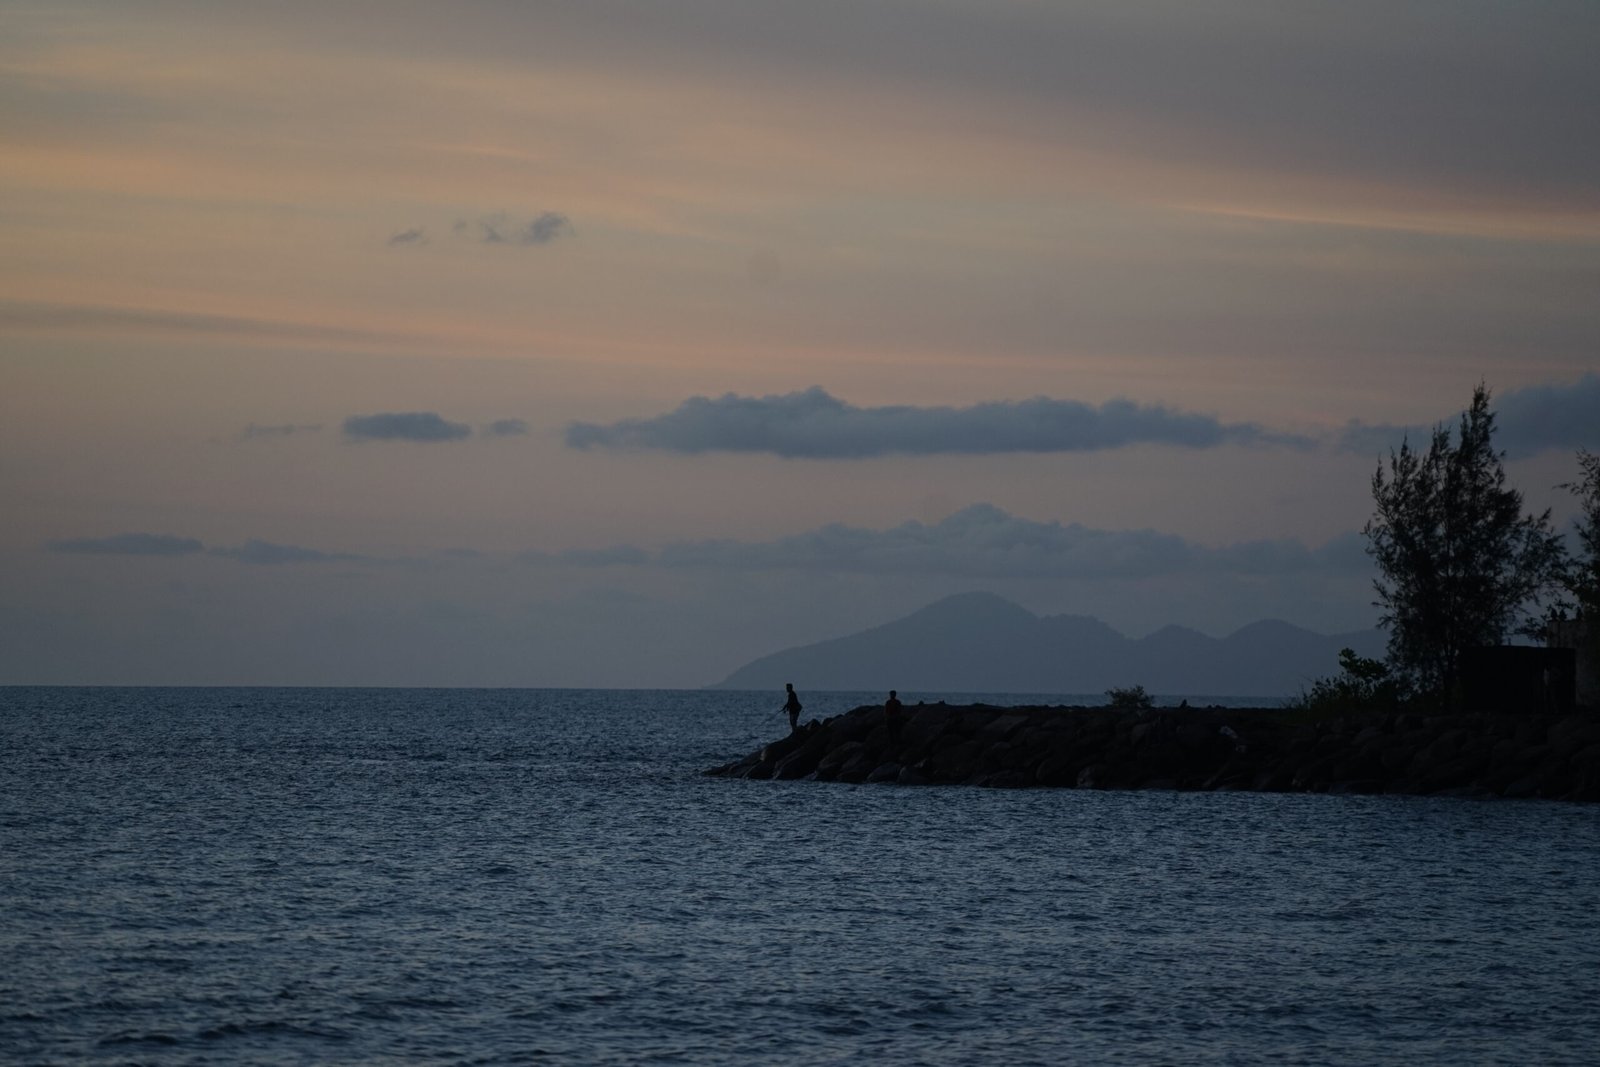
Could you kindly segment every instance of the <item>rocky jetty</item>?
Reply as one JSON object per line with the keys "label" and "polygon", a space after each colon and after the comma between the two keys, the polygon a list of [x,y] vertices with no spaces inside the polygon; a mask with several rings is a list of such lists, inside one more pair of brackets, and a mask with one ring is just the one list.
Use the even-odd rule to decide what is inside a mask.
{"label": "rocky jetty", "polygon": [[869,706],[811,723],[743,758],[704,773],[731,778],[987,786],[1410,794],[1600,801],[1600,716],[1593,713],[1440,715],[1359,713],[1314,719],[1291,709],[1169,708],[1135,710],[1110,708],[961,706],[941,704],[906,707],[899,742],[890,744],[881,706]]}

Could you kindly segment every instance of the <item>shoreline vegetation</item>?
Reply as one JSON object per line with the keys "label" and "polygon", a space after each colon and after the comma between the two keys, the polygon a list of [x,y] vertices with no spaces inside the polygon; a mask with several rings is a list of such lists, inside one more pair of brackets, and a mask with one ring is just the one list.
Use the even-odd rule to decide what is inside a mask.
{"label": "shoreline vegetation", "polygon": [[882,705],[862,706],[840,715],[804,723],[794,733],[704,774],[729,778],[1025,788],[1143,789],[1536,798],[1583,802],[1600,802],[1600,714],[1594,709],[1565,713],[1426,714],[1404,711],[1314,714],[1302,709],[1073,707],[954,705],[942,703],[906,706],[899,741],[891,744]]}

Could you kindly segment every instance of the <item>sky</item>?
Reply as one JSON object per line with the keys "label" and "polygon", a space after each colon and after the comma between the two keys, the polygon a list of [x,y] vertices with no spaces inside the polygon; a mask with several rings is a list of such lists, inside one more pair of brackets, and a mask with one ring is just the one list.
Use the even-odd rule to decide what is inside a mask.
{"label": "sky", "polygon": [[1567,525],[1576,450],[1600,444],[1600,4],[1426,0],[1339,3],[980,0],[300,2],[0,2],[0,684],[255,684],[690,687],[714,683],[753,657],[889,622],[950,593],[989,589],[1042,614],[1092,614],[1134,637],[1174,623],[1219,636],[1264,617],[1334,634],[1377,622],[1364,539],[1372,475],[1389,449],[1460,413],[1481,381],[1492,389],[1510,482]]}

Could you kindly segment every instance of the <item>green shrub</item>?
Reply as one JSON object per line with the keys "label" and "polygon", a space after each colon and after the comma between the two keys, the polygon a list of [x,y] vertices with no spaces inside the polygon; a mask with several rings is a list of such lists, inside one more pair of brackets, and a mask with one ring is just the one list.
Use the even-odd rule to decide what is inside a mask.
{"label": "green shrub", "polygon": [[1351,711],[1395,710],[1409,701],[1412,693],[1404,678],[1397,676],[1384,661],[1359,656],[1352,649],[1346,648],[1339,653],[1341,672],[1337,675],[1316,680],[1300,697],[1290,703],[1290,708],[1317,713],[1333,713]]}
{"label": "green shrub", "polygon": [[1135,685],[1130,687],[1120,688],[1112,688],[1105,691],[1110,707],[1126,709],[1148,709],[1154,706],[1153,698],[1147,693],[1142,685]]}

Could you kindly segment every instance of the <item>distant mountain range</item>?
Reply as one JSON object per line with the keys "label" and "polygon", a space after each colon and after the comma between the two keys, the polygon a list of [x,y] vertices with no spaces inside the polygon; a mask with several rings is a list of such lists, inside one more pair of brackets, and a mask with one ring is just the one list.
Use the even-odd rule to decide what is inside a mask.
{"label": "distant mountain range", "polygon": [[1297,695],[1316,678],[1338,673],[1337,653],[1346,646],[1365,656],[1382,657],[1387,638],[1378,629],[1324,636],[1279,620],[1255,622],[1220,640],[1181,626],[1168,626],[1141,639],[1130,639],[1092,616],[1038,616],[996,594],[972,593],[948,597],[899,620],[847,636],[782,651],[758,659],[733,672],[715,688],[780,690],[786,681],[803,690],[896,690],[913,697],[919,692],[1099,693],[1110,687],[1141,685],[1153,695],[1272,697]]}

